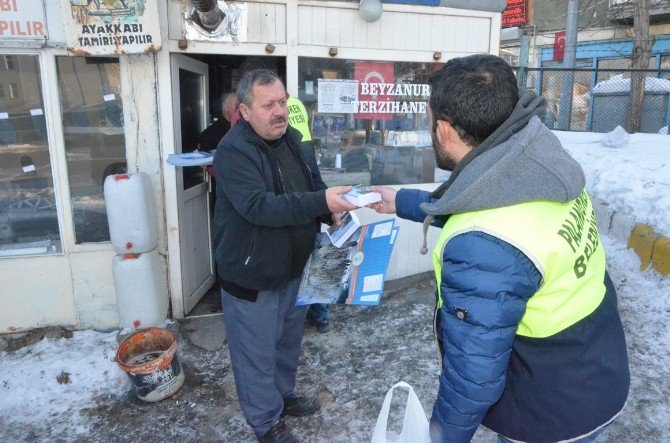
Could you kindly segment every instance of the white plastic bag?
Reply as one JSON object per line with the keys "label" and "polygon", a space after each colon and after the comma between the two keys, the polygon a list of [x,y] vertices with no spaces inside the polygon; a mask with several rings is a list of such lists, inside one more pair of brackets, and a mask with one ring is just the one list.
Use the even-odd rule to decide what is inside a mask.
{"label": "white plastic bag", "polygon": [[[371,443],[430,443],[429,424],[422,406],[412,387],[405,382],[401,381],[390,388],[386,395],[373,432]],[[408,398],[406,404],[402,430],[399,436],[391,432],[387,433],[387,424],[393,392],[396,387],[403,387],[408,389]]]}

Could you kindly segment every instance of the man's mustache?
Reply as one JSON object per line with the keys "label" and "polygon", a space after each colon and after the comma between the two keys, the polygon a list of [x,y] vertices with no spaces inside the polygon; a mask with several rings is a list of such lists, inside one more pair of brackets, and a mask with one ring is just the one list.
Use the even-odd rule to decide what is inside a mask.
{"label": "man's mustache", "polygon": [[285,118],[281,117],[276,117],[272,119],[271,124],[284,123],[286,123],[287,120]]}

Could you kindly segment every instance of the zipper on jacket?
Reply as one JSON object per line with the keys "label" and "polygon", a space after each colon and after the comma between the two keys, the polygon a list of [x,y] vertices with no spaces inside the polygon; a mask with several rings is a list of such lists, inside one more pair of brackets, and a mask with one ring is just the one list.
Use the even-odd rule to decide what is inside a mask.
{"label": "zipper on jacket", "polygon": [[272,154],[275,158],[275,160],[277,164],[277,168],[279,175],[279,179],[281,187],[281,190],[283,194],[287,194],[286,189],[284,182],[284,177],[278,160],[275,154],[273,152]]}
{"label": "zipper on jacket", "polygon": [[244,266],[247,266],[251,259],[253,255],[255,248],[256,234],[257,236],[258,227],[254,225],[254,229],[252,235],[252,241],[250,250],[249,254],[244,263]]}

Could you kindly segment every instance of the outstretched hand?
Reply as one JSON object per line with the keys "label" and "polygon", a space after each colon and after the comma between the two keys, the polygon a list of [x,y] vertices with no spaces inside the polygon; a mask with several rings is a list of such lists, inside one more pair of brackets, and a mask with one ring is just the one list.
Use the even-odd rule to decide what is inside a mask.
{"label": "outstretched hand", "polygon": [[388,187],[375,186],[371,187],[371,192],[376,192],[380,194],[382,198],[382,200],[378,202],[366,205],[367,207],[372,209],[381,214],[396,214],[396,208],[395,201],[397,190]]}
{"label": "outstretched hand", "polygon": [[341,197],[341,195],[351,190],[352,186],[337,186],[326,189],[326,199],[328,207],[331,213],[341,213],[346,211],[355,210],[359,207],[348,202]]}

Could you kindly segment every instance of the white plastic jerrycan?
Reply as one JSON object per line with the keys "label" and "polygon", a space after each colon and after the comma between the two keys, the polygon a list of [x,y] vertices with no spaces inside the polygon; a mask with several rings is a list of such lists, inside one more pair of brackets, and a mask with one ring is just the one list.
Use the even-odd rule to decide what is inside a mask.
{"label": "white plastic jerrycan", "polygon": [[111,175],[104,180],[104,192],[111,242],[117,254],[142,253],[153,250],[157,245],[157,215],[150,178],[145,172]]}

